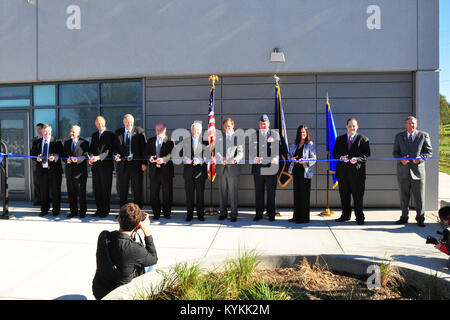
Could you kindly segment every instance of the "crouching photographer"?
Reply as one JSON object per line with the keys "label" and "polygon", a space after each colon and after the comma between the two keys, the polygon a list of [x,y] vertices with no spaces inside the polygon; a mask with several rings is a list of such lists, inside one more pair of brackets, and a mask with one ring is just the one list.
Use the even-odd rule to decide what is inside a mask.
{"label": "crouching photographer", "polygon": [[[449,241],[450,229],[449,227],[450,223],[450,206],[444,206],[446,207],[441,207],[438,213],[439,215],[439,220],[441,225],[446,224],[447,226],[442,232],[438,231],[437,233],[441,235],[441,238],[438,240],[431,236],[426,239],[426,244],[433,244],[435,248],[448,255],[450,255],[450,245]],[[450,269],[450,259],[449,259],[446,266]]]}
{"label": "crouching photographer", "polygon": [[[112,232],[106,231],[101,232],[98,239],[96,256],[97,264],[97,269],[93,281],[92,289],[96,299],[101,299],[116,288],[127,283],[131,282],[132,279],[145,273],[147,267],[154,265],[157,261],[157,255],[152,236],[150,234],[150,221],[148,215],[142,212],[138,205],[129,203],[122,206],[119,211],[118,222],[121,229]],[[144,235],[144,239],[143,243],[133,240],[140,228]]]}

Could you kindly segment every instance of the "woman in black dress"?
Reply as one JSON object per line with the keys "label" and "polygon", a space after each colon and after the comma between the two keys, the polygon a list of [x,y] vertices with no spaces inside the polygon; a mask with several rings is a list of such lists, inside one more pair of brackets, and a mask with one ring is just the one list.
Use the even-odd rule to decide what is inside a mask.
{"label": "woman in black dress", "polygon": [[294,211],[293,218],[288,220],[291,222],[300,223],[308,223],[310,220],[310,200],[311,180],[313,176],[313,168],[316,158],[316,153],[315,146],[310,137],[309,131],[306,125],[300,125],[297,130],[295,143],[290,146],[289,157],[293,162],[294,197]]}

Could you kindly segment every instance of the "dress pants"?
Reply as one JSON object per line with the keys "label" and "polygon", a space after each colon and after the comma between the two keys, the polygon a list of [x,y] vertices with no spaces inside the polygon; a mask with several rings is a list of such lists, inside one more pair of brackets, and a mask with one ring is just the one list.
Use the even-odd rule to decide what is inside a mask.
{"label": "dress pants", "polygon": [[33,168],[33,181],[34,191],[33,202],[37,204],[40,204],[41,199],[40,184],[39,179],[38,172],[36,168]]}
{"label": "dress pants", "polygon": [[398,181],[400,188],[400,194],[402,215],[401,219],[408,220],[409,210],[410,197],[412,192],[414,198],[416,214],[416,222],[424,222],[425,219],[424,214],[423,205],[425,197],[425,179],[418,180],[414,180],[410,178],[402,179],[398,177]]}
{"label": "dress pants", "polygon": [[310,221],[310,197],[311,183],[311,179],[304,178],[304,170],[299,170],[296,172],[294,171],[293,185],[294,201],[294,207],[293,220],[297,222],[302,222],[306,223]]}
{"label": "dress pants", "polygon": [[221,175],[218,175],[219,189],[219,196],[220,214],[227,217],[227,209],[228,203],[230,201],[231,217],[238,217],[238,184],[239,176],[231,175],[227,166],[226,165]]}
{"label": "dress pants", "polygon": [[199,218],[204,216],[204,196],[205,184],[206,178],[199,178],[195,179],[194,177],[190,177],[187,179],[185,179],[186,202],[187,208],[187,217],[192,217],[194,210],[194,202],[196,205],[196,211]]}
{"label": "dress pants", "polygon": [[[171,208],[173,200],[173,177],[165,177],[159,172],[161,168],[156,168],[156,173],[150,177],[150,202],[152,207],[153,213],[155,217],[159,217],[161,213],[161,206],[164,216],[171,216]],[[161,205],[160,196],[160,192],[162,188],[162,196],[163,200]]]}
{"label": "dress pants", "polygon": [[353,178],[348,177],[347,175],[342,178],[338,179],[340,199],[341,199],[342,213],[342,217],[346,219],[350,219],[351,215],[351,197],[353,197],[355,215],[357,221],[364,221],[365,217],[363,211],[363,199],[365,188],[365,177]]}
{"label": "dress pants", "polygon": [[277,175],[254,175],[255,191],[255,198],[256,202],[255,204],[256,214],[256,218],[263,218],[265,199],[265,189],[267,189],[267,213],[270,218],[275,217],[276,213],[275,199],[276,195]]}
{"label": "dress pants", "polygon": [[133,199],[134,203],[138,205],[142,209],[143,204],[142,187],[143,177],[143,173],[140,168],[140,166],[137,166],[130,161],[123,161],[125,162],[117,166],[117,173],[119,185],[120,207],[129,202],[128,201],[128,195],[130,180],[133,195]]}
{"label": "dress pants", "polygon": [[111,195],[112,179],[112,172],[110,168],[102,167],[98,166],[93,168],[92,172],[93,180],[93,186],[94,194],[97,210],[97,214],[104,215],[109,214],[110,210]]}
{"label": "dress pants", "polygon": [[43,169],[39,171],[38,177],[40,182],[41,200],[41,213],[48,213],[50,206],[50,192],[52,197],[52,205],[53,203],[52,213],[56,215],[60,213],[61,201],[61,189],[62,175],[53,171],[49,169]]}
{"label": "dress pants", "polygon": [[[66,175],[67,189],[69,201],[70,212],[73,214],[78,214],[82,215],[86,214],[87,210],[86,199],[86,190],[87,176],[81,176],[75,177]],[[79,212],[78,209],[78,203],[79,205]]]}

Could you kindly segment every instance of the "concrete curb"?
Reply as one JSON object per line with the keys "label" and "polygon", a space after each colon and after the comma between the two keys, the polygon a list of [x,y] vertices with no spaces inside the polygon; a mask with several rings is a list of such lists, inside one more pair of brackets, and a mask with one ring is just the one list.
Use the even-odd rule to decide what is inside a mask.
{"label": "concrete curb", "polygon": [[[257,269],[283,268],[299,266],[305,257],[311,266],[317,261],[320,266],[339,272],[344,272],[369,277],[372,273],[367,272],[369,266],[374,265],[379,265],[383,262],[378,259],[372,259],[357,257],[350,255],[265,255],[260,257],[260,263]],[[173,270],[174,266],[170,266],[165,268],[157,269],[161,272],[150,272],[134,279],[129,283],[117,288],[102,299],[105,300],[131,300],[140,299],[141,295],[157,291],[163,282],[163,277],[162,272],[167,274]],[[413,269],[405,263],[397,263],[394,261],[390,264],[397,267],[404,277],[408,280],[408,284],[413,286],[420,287],[425,283],[430,280],[430,277],[436,275],[440,283],[450,292],[450,279],[447,277],[442,277],[438,272],[432,273],[421,272]],[[225,261],[233,257],[224,255],[184,261],[189,264],[194,263],[198,263],[201,268],[208,271],[219,270]]]}

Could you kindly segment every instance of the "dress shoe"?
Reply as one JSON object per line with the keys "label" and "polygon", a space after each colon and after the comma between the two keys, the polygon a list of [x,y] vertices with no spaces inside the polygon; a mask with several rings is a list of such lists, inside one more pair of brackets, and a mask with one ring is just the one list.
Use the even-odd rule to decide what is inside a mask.
{"label": "dress shoe", "polygon": [[399,225],[402,224],[407,224],[408,220],[406,219],[400,218],[399,220],[394,223]]}
{"label": "dress shoe", "polygon": [[275,221],[275,216],[271,216],[267,219],[272,222]]}
{"label": "dress shoe", "polygon": [[218,220],[225,220],[226,219],[226,215],[219,215]]}
{"label": "dress shoe", "polygon": [[237,218],[235,217],[231,217],[230,220],[232,222],[236,222],[237,220]]}
{"label": "dress shoe", "polygon": [[308,221],[306,221],[298,220],[294,222],[297,224],[305,224],[310,222]]}
{"label": "dress shoe", "polygon": [[426,226],[423,221],[418,221],[417,224],[419,227],[425,227]]}
{"label": "dress shoe", "polygon": [[188,222],[190,222],[193,218],[193,216],[191,215],[187,215],[186,220]]}
{"label": "dress shoe", "polygon": [[39,217],[42,217],[47,215],[49,213],[47,212],[41,212],[39,215]]}
{"label": "dress shoe", "polygon": [[253,219],[253,221],[258,221],[262,219],[262,216],[255,216]]}
{"label": "dress shoe", "polygon": [[341,215],[341,217],[335,220],[335,222],[343,222],[348,221],[351,219],[343,217]]}
{"label": "dress shoe", "polygon": [[171,214],[164,214],[164,218],[169,219],[171,219]]}
{"label": "dress shoe", "polygon": [[95,217],[99,217],[100,215],[101,214],[97,211],[91,216]]}
{"label": "dress shoe", "polygon": [[153,220],[159,220],[160,216],[161,215],[154,215]]}
{"label": "dress shoe", "polygon": [[51,215],[54,217],[57,217],[59,214],[59,212],[55,212]]}
{"label": "dress shoe", "polygon": [[98,216],[98,217],[103,218],[105,218],[109,216],[109,213],[100,213]]}
{"label": "dress shoe", "polygon": [[70,213],[67,217],[68,219],[69,217],[69,219],[74,217],[77,216],[77,213]]}
{"label": "dress shoe", "polygon": [[200,221],[205,221],[205,218],[203,216],[199,216],[198,219]]}
{"label": "dress shoe", "polygon": [[80,213],[78,214],[80,218],[81,219],[82,219],[86,217],[86,213]]}
{"label": "dress shoe", "polygon": [[359,225],[364,225],[365,221],[364,223],[364,220],[358,220],[355,222]]}

